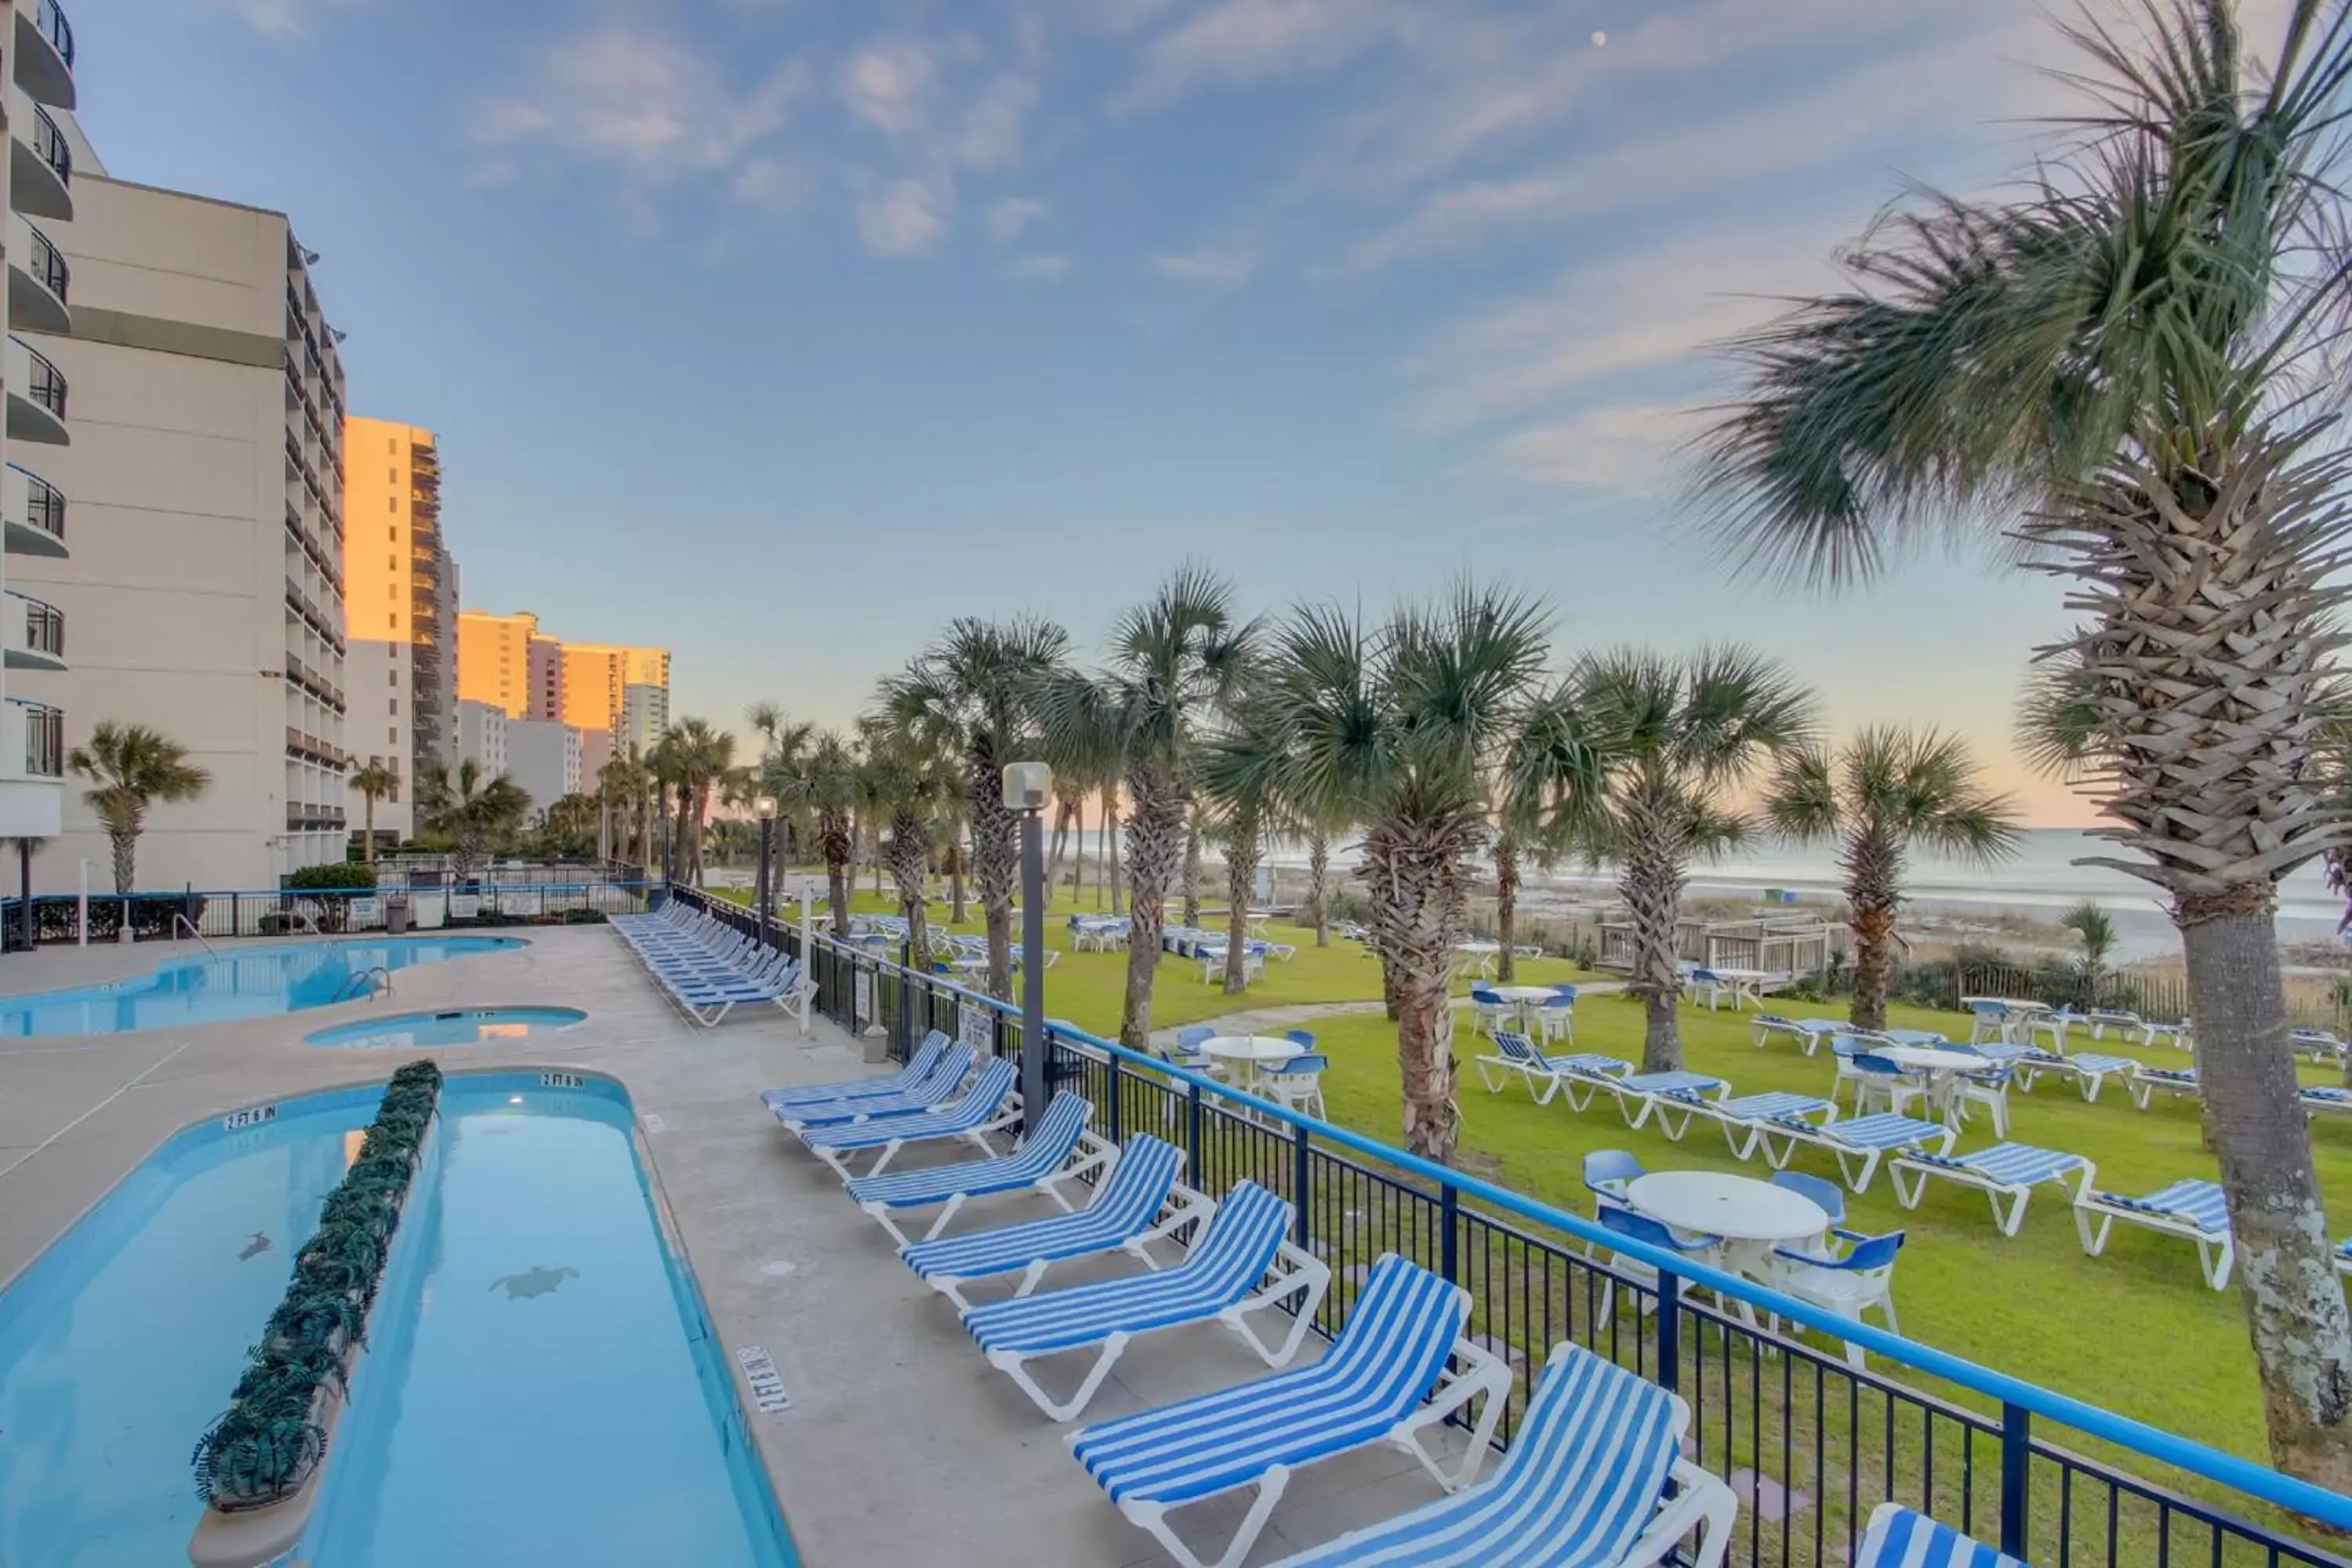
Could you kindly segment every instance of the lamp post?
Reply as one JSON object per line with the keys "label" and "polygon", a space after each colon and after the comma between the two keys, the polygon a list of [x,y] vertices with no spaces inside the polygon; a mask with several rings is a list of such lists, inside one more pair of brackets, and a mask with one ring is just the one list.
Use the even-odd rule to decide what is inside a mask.
{"label": "lamp post", "polygon": [[761,794],[753,803],[759,824],[759,853],[755,895],[755,906],[760,940],[764,943],[768,939],[772,836],[776,821],[777,802],[773,796]]}
{"label": "lamp post", "polygon": [[1052,794],[1052,773],[1047,763],[1032,762],[1010,763],[1003,772],[1003,800],[1006,808],[1019,814],[1022,873],[1022,959],[1023,1047],[1020,1076],[1024,1135],[1034,1129],[1045,1113],[1047,1086],[1047,1057],[1044,994],[1044,935],[1045,901],[1042,813]]}

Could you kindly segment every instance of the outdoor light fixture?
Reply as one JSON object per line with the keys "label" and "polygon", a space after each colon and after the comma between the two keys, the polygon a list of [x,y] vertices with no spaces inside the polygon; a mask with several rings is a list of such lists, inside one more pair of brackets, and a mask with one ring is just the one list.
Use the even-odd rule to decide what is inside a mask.
{"label": "outdoor light fixture", "polygon": [[757,816],[763,820],[772,819],[776,816],[778,804],[774,796],[763,795],[757,797],[752,804]]}
{"label": "outdoor light fixture", "polygon": [[1043,811],[1051,796],[1053,775],[1049,765],[1041,762],[1010,763],[1003,771],[1003,803],[1008,810],[1025,812]]}

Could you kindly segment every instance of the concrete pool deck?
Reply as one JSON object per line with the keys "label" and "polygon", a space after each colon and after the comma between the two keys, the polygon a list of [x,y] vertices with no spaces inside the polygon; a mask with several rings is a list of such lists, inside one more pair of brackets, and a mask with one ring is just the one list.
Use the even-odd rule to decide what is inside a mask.
{"label": "concrete pool deck", "polygon": [[[660,1187],[724,1348],[765,1347],[793,1401],[785,1412],[759,1415],[739,1376],[737,1393],[804,1563],[818,1568],[956,1563],[961,1568],[1087,1568],[1168,1563],[1161,1550],[1122,1519],[1065,1451],[1064,1434],[980,1357],[948,1304],[898,1263],[887,1235],[846,1201],[833,1175],[779,1131],[756,1099],[759,1089],[857,1075],[863,1056],[847,1033],[819,1018],[806,1037],[775,1010],[746,1011],[706,1031],[671,1011],[612,931],[584,926],[520,929],[530,946],[401,970],[390,996],[274,1016],[128,1035],[0,1040],[0,1284],[5,1284],[180,1127],[255,1103],[383,1078],[402,1060],[430,1054],[447,1068],[544,1067],[606,1072],[628,1087]],[[1438,1495],[1437,1487],[1407,1455],[1386,1448],[1301,1471],[1248,1561],[1260,1564]],[[488,1005],[575,1006],[590,1016],[575,1028],[504,1044],[382,1053],[306,1047],[306,1032],[380,1014]],[[1097,1419],[1247,1379],[1265,1370],[1223,1330],[1206,1326],[1151,1337],[1131,1347],[1087,1414]],[[204,954],[195,942],[46,949],[0,958],[0,995],[74,986],[147,973],[160,962]],[[1176,1522],[1197,1550],[1224,1542],[1245,1508],[1245,1494],[1183,1511]],[[956,1228],[976,1228],[1043,1212],[1038,1199],[1009,1198],[970,1205]],[[219,952],[285,942],[216,942]]]}

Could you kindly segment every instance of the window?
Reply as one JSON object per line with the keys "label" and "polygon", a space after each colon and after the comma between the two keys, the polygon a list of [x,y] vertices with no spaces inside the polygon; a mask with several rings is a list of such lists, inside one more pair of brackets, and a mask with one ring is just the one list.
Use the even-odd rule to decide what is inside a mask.
{"label": "window", "polygon": [[396,687],[398,683],[398,678],[397,669],[388,670],[388,685]]}
{"label": "window", "polygon": [[397,437],[392,437],[387,438],[387,453],[397,456]]}
{"label": "window", "polygon": [[398,540],[398,530],[396,525],[388,526],[388,542],[397,543]]}
{"label": "window", "polygon": [[387,509],[389,512],[397,512],[397,498],[394,496],[387,496]]}
{"label": "window", "polygon": [[396,631],[398,625],[397,614],[395,613],[388,616],[388,622],[391,628]]}
{"label": "window", "polygon": [[388,484],[397,485],[397,467],[388,469],[388,476],[387,480]]}
{"label": "window", "polygon": [[388,743],[396,745],[399,742],[400,737],[397,726],[388,729]]}
{"label": "window", "polygon": [[388,712],[395,717],[398,712],[398,700],[396,696],[388,700]]}

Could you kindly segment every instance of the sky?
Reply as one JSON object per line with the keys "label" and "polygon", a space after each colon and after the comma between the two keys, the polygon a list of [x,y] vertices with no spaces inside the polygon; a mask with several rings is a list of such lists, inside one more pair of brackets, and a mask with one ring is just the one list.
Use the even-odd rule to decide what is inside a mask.
{"label": "sky", "polygon": [[2014,760],[2010,717],[2032,651],[2066,629],[2062,585],[1965,543],[1835,595],[1760,580],[1692,528],[1676,452],[1727,374],[1706,345],[1832,280],[1832,251],[1914,180],[1985,193],[2021,167],[2039,116],[2063,110],[2063,42],[2027,0],[85,0],[75,8],[82,123],[113,175],[289,211],[346,356],[352,410],[440,433],[447,532],[468,607],[533,610],[554,636],[673,648],[674,709],[737,727],[754,699],[840,723],[951,617],[1034,610],[1061,620],[1090,651],[1118,612],[1185,560],[1223,570],[1253,612],[1326,597],[1378,609],[1465,574],[1539,595],[1553,610],[1559,661],[1592,646],[1742,640],[1783,658],[1820,690],[1832,736],[1873,721],[1932,722],[1966,735],[2036,823],[2082,824],[2090,808]]}

